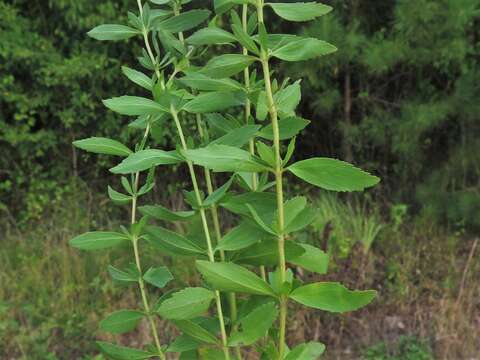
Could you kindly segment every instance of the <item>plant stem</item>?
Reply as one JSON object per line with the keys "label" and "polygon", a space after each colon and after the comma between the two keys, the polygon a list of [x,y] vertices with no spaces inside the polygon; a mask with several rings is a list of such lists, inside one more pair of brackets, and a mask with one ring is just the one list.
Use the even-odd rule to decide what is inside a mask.
{"label": "plant stem", "polygon": [[[218,213],[218,209],[215,203],[211,207],[212,218],[213,222],[217,245],[219,243],[222,237],[221,230]],[[232,322],[235,322],[237,319],[237,312],[236,297],[234,293],[230,292],[228,295],[228,299],[230,310],[230,314]],[[204,166],[204,171],[205,179],[207,187],[207,191],[209,195],[213,193],[214,189],[210,170]],[[205,136],[202,124],[202,118],[200,114],[196,114],[196,118],[197,128],[201,139],[204,139]],[[242,359],[241,351],[239,346],[235,347],[236,356],[240,360]],[[225,254],[223,250],[220,250],[220,257],[222,262],[225,261]]]}
{"label": "plant stem", "polygon": [[[277,110],[273,95],[270,74],[268,53],[268,49],[261,48],[261,60],[269,111],[273,132],[273,141],[275,156],[275,167],[274,171],[275,175],[277,206],[278,238],[278,246],[279,260],[278,264],[280,279],[282,285],[286,280],[285,238],[284,235],[284,211],[283,188],[283,174],[282,161],[280,153],[280,141]],[[283,359],[285,352],[285,343],[286,323],[288,300],[286,296],[282,295],[280,299],[280,311],[279,328],[278,349],[279,359]],[[258,0],[257,5],[258,24],[264,24],[263,13],[263,0]]]}
{"label": "plant stem", "polygon": [[[202,201],[194,168],[191,161],[187,160],[187,164],[195,194],[197,202],[199,205],[199,212],[201,217],[202,225],[207,244],[208,257],[210,262],[215,262],[213,249],[207,220],[205,210],[201,205]],[[225,359],[229,360],[230,356],[227,344],[227,339],[220,295],[219,291],[215,289],[215,299],[220,326],[223,349]],[[184,136],[182,127],[178,117],[177,111],[171,105],[170,110],[176,126],[183,150],[189,150]]]}
{"label": "plant stem", "polygon": [[[142,299],[143,305],[149,321],[152,334],[158,354],[161,360],[165,360],[166,358],[162,350],[154,318],[152,317],[149,304],[147,290],[144,282],[142,276],[142,271],[141,262],[139,254],[138,243],[139,238],[134,237],[132,242],[133,246],[136,267],[139,273],[138,283]],[[135,224],[136,220],[137,197],[136,193],[138,189],[139,177],[140,172],[136,172],[134,176],[134,184],[133,191],[134,189],[134,194],[132,198],[131,219],[131,225]],[[148,124],[142,140],[142,144],[149,134],[150,128]]]}
{"label": "plant stem", "polygon": [[[146,49],[149,56],[155,68],[155,73],[157,77],[157,79],[160,79],[160,72],[158,68],[157,62],[154,55],[153,54],[149,41],[147,29],[146,29],[144,25],[143,28],[142,32]],[[137,0],[137,4],[139,9],[140,17],[141,18],[143,18],[143,9],[142,5],[141,0]]]}
{"label": "plant stem", "polygon": [[[248,4],[242,4],[242,27],[245,32],[247,32],[248,18]],[[247,96],[245,104],[244,112],[244,116],[245,124],[249,124],[251,112],[251,103]],[[244,68],[244,84],[247,91],[249,91],[250,83],[249,67]],[[256,192],[258,184],[257,179],[257,174],[254,172],[252,172],[252,189]],[[253,155],[255,155],[255,147],[254,140],[253,138],[249,140],[249,152]],[[266,281],[266,275],[265,266],[261,265],[260,268],[260,273],[263,280]],[[243,55],[248,55],[248,49],[242,46],[242,51]]]}

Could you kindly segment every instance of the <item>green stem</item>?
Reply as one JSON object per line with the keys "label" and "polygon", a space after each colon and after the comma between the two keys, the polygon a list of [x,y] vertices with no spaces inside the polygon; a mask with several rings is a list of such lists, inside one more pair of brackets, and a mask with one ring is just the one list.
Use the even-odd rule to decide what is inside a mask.
{"label": "green stem", "polygon": [[[207,247],[208,257],[210,262],[215,262],[213,248],[206,216],[205,209],[201,206],[202,200],[192,161],[187,160],[187,164],[195,194],[197,202],[200,206],[199,211],[202,223],[204,233],[207,243]],[[229,360],[230,356],[227,344],[227,336],[225,328],[225,324],[220,296],[220,292],[216,289],[215,294],[215,299],[220,326],[223,349],[225,359]],[[182,127],[178,117],[177,111],[171,105],[170,110],[176,126],[183,150],[189,150],[184,136]]]}
{"label": "green stem", "polygon": [[[242,4],[242,27],[245,32],[247,32],[248,18],[248,4]],[[244,112],[244,116],[245,124],[249,125],[249,120],[251,113],[251,103],[247,96],[245,104]],[[249,67],[244,68],[244,84],[247,91],[249,91],[250,83]],[[252,188],[255,192],[258,186],[257,175],[254,171],[252,174]],[[253,155],[255,155],[255,147],[254,140],[253,138],[249,140],[249,152]],[[260,273],[263,280],[266,281],[266,275],[265,266],[261,265],[260,268]],[[243,55],[248,55],[248,49],[242,46],[242,51]]]}
{"label": "green stem", "polygon": [[[139,254],[138,241],[139,239],[136,237],[132,240],[136,267],[138,271],[139,275],[138,283],[144,308],[149,322],[152,334],[158,354],[161,360],[165,360],[166,358],[162,350],[154,318],[151,313],[148,299],[148,295],[146,287],[142,277],[142,271],[141,262]],[[135,224],[136,220],[137,197],[136,193],[138,188],[139,178],[139,171],[134,176],[134,194],[132,198],[131,219],[131,225]],[[150,128],[148,124],[142,140],[142,144],[146,140],[149,134]]]}
{"label": "green stem", "polygon": [[[212,217],[216,239],[217,244],[219,243],[222,237],[221,230],[218,213],[218,207],[214,203],[211,208]],[[230,292],[228,295],[228,299],[230,310],[230,314],[232,322],[235,322],[237,319],[237,312],[236,297],[234,293]],[[210,170],[204,166],[204,171],[205,179],[207,187],[207,191],[209,195],[213,193],[214,189]],[[205,136],[202,124],[202,119],[200,114],[196,114],[197,128],[201,139],[204,139],[204,135]],[[235,351],[238,359],[241,360],[242,358],[240,346],[236,346]],[[220,257],[222,262],[226,261],[225,260],[225,254],[223,250],[220,250]]]}
{"label": "green stem", "polygon": [[[280,280],[282,284],[286,281],[285,237],[284,236],[284,211],[283,188],[283,172],[282,161],[280,153],[280,142],[277,107],[274,100],[271,82],[269,65],[268,50],[262,48],[261,53],[261,60],[269,111],[273,132],[273,142],[275,157],[275,167],[274,171],[275,175],[277,205],[278,241],[278,246],[279,260],[278,265]],[[286,323],[288,300],[287,296],[281,296],[280,301],[280,311],[279,328],[278,349],[279,359],[283,359],[285,354],[285,343]],[[263,13],[263,0],[258,0],[257,6],[258,24],[264,24]]]}

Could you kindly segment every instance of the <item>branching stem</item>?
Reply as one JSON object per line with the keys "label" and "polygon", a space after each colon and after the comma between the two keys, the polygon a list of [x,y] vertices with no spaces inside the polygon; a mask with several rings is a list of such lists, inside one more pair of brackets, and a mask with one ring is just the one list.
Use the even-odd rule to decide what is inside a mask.
{"label": "branching stem", "polygon": [[[148,299],[148,295],[142,275],[142,269],[138,245],[139,237],[134,237],[132,241],[133,245],[134,254],[136,267],[139,274],[138,283],[145,312],[146,312],[157,351],[158,355],[161,360],[165,360],[166,358],[162,350],[156,326],[154,318],[151,313]],[[131,212],[131,225],[135,224],[136,220],[137,196],[136,194],[138,189],[139,179],[139,171],[134,176],[133,192]],[[148,137],[150,129],[150,125],[147,125],[142,141],[143,144]]]}
{"label": "branching stem", "polygon": [[[205,210],[202,206],[202,200],[193,164],[191,161],[187,160],[187,164],[189,171],[196,199],[199,206],[199,211],[203,229],[207,244],[208,257],[210,262],[215,262],[214,253],[206,215]],[[220,294],[219,290],[215,290],[215,299],[219,321],[224,355],[226,360],[231,359],[227,345],[227,334],[225,328],[225,324],[222,307]],[[176,110],[172,105],[170,110],[176,126],[183,150],[189,150],[184,136],[182,127]]]}

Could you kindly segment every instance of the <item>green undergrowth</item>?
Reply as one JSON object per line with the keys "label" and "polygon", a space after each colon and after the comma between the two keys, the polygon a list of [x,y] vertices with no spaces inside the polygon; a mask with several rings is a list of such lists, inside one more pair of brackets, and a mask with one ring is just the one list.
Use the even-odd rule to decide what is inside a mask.
{"label": "green undergrowth", "polygon": [[[376,203],[358,204],[353,198],[349,205],[337,197],[327,197],[321,194],[312,199],[319,213],[315,224],[302,234],[301,240],[323,248],[326,222],[332,223],[326,246],[335,258],[333,272],[342,281],[354,283],[362,281],[379,289],[382,295],[375,309],[366,314],[351,315],[369,324],[360,334],[355,322],[346,330],[328,315],[322,315],[321,341],[330,337],[353,348],[356,358],[363,356],[365,360],[430,360],[443,353],[446,359],[453,359],[475,353],[479,347],[475,344],[473,315],[475,294],[472,286],[480,268],[478,261],[473,260],[468,269],[462,303],[465,309],[471,309],[462,316],[448,314],[457,299],[459,283],[468,255],[469,247],[464,234],[446,234],[439,226],[424,218],[407,219],[402,210],[394,209],[389,216],[380,216]],[[89,202],[67,197],[64,204],[42,222],[17,231],[14,227],[2,230],[2,245],[0,252],[0,357],[10,359],[65,359],[100,360],[94,340],[110,340],[98,330],[98,321],[120,306],[128,307],[136,301],[135,291],[113,284],[104,269],[110,264],[123,265],[129,250],[122,248],[92,256],[81,256],[67,246],[67,242],[74,234],[92,227],[105,228],[112,225],[109,220],[109,214],[119,218],[116,207],[95,196]],[[191,264],[188,259],[168,265],[177,279],[171,288],[198,281]],[[407,336],[415,333],[415,327],[428,327],[429,336],[445,339],[432,348],[422,338]],[[369,233],[370,226],[356,227],[357,223],[371,224],[380,229],[367,253],[360,240]],[[390,332],[382,320],[393,315],[397,316],[407,327],[401,331]],[[141,331],[133,337],[122,338],[122,343],[134,345],[148,340],[148,335]],[[465,335],[463,345],[448,342],[448,333],[457,332]],[[159,253],[144,251],[146,267],[158,260]],[[161,336],[172,337],[172,329],[168,328]],[[96,218],[91,217],[90,206],[96,207]],[[315,321],[319,315],[315,313],[306,322]],[[421,316],[420,324],[414,320],[414,315]],[[360,254],[366,258],[364,262],[357,261]],[[328,359],[343,358],[332,354]],[[385,333],[390,336],[388,341],[383,337]],[[357,277],[363,272],[364,279]]]}

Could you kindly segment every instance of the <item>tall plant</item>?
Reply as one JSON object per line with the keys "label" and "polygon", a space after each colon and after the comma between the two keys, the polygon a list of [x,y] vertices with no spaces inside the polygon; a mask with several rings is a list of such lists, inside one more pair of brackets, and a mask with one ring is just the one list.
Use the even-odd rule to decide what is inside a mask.
{"label": "tall plant", "polygon": [[[331,11],[330,7],[317,3],[265,3],[261,0],[215,0],[214,5],[217,16],[205,27],[185,38],[185,34],[206,21],[211,12],[202,9],[180,10],[189,1],[171,0],[151,0],[154,9],[138,0],[138,14],[128,13],[129,25],[100,25],[88,33],[97,40],[121,40],[136,36],[142,37],[144,48],[138,62],[149,74],[126,67],[122,69],[126,76],[149,93],[150,97],[124,96],[103,100],[106,106],[117,113],[138,117],[129,125],[144,132],[133,150],[115,140],[95,137],[74,142],[76,146],[88,151],[125,157],[111,172],[120,175],[125,194],[109,188],[109,197],[115,202],[129,205],[131,209],[131,225],[120,232],[102,231],[88,232],[71,240],[71,245],[84,250],[103,249],[130,242],[133,250],[134,267],[125,269],[109,268],[110,275],[117,281],[138,283],[142,309],[116,311],[100,323],[101,330],[117,333],[132,331],[143,317],[148,319],[154,345],[141,350],[99,341],[101,350],[113,359],[167,358],[169,353],[180,353],[182,357],[242,359],[242,348],[250,347],[266,359],[315,359],[324,352],[324,344],[311,342],[299,345],[290,350],[286,343],[288,301],[292,300],[309,307],[332,312],[352,311],[367,304],[376,296],[374,291],[350,291],[338,283],[324,282],[305,284],[295,277],[288,264],[319,274],[326,274],[329,256],[320,249],[295,241],[294,233],[309,225],[316,215],[303,195],[284,200],[283,177],[289,173],[309,183],[330,191],[359,191],[376,184],[380,179],[339,160],[319,157],[290,163],[294,153],[296,135],[310,123],[294,113],[301,97],[300,82],[281,81],[270,69],[272,59],[300,61],[326,55],[336,50],[334,46],[318,39],[282,34],[269,34],[264,19],[265,8],[289,22],[312,20]],[[206,281],[202,287],[190,287],[174,292],[166,292],[151,306],[147,287],[153,286],[162,289],[173,278],[167,267],[161,266],[143,270],[139,249],[144,240],[165,255],[196,257],[196,267]],[[184,198],[191,210],[173,211],[161,205],[141,205],[138,210],[144,215],[139,221],[136,216],[138,199],[152,190],[155,183],[154,168],[174,164],[187,164],[193,191],[184,190]],[[151,127],[167,126],[171,122],[178,133],[178,146],[173,150],[152,149],[148,146]],[[162,345],[156,324],[157,317],[172,321],[183,334],[170,343]],[[148,222],[188,222],[198,218],[203,231],[182,234]],[[240,51],[212,56],[203,64],[205,57],[224,44],[239,45]],[[226,210],[234,215],[238,224],[223,235],[222,216]],[[223,185],[215,189],[212,172],[232,173]],[[185,121],[190,118],[196,120],[198,137],[185,134]],[[202,190],[195,166],[203,167],[207,195]],[[228,15],[231,30],[218,27],[219,19]]]}

